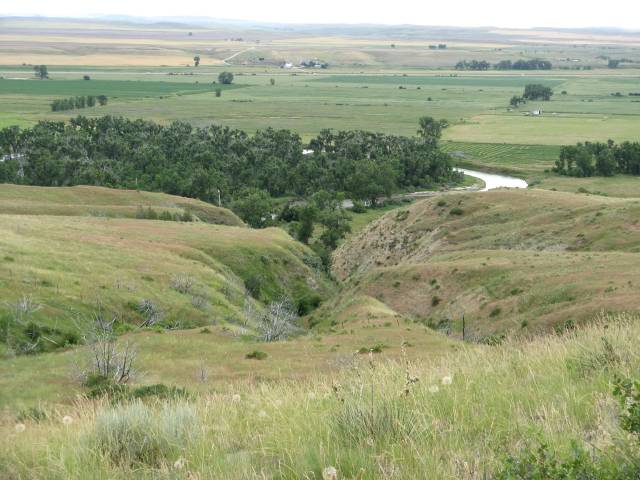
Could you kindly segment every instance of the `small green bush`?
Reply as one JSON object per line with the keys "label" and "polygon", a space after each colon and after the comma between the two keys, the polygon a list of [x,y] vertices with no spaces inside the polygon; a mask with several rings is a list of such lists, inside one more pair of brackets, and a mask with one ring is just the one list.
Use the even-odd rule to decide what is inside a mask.
{"label": "small green bush", "polygon": [[433,296],[431,300],[431,306],[434,307],[440,304],[441,302],[441,298],[437,296]]}
{"label": "small green bush", "polygon": [[450,210],[450,215],[459,216],[463,215],[464,214],[464,210],[459,207],[455,207]]}
{"label": "small green bush", "polygon": [[259,299],[262,287],[262,282],[260,278],[256,275],[252,275],[247,278],[244,282],[245,287],[250,296],[255,299]]}
{"label": "small green bush", "polygon": [[376,343],[376,344],[370,347],[361,347],[358,351],[359,354],[376,353],[381,353],[386,346],[385,344],[381,343]]}
{"label": "small green bush", "polygon": [[245,355],[245,358],[248,359],[263,360],[267,358],[269,355],[265,352],[257,350],[255,350]]}

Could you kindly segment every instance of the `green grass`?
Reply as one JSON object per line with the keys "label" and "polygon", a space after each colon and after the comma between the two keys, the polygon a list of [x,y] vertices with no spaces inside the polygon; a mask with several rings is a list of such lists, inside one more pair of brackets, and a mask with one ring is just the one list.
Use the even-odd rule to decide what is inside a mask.
{"label": "green grass", "polygon": [[135,218],[141,208],[151,208],[158,214],[167,211],[180,214],[187,211],[193,214],[197,220],[207,223],[235,226],[242,226],[243,222],[229,210],[212,205],[202,201],[156,192],[148,192],[136,190],[118,190],[107,188],[87,186],[65,187],[41,187],[0,184],[0,214],[83,216],[118,218]]}
{"label": "green grass", "polygon": [[[286,294],[296,302],[309,296],[326,297],[333,287],[325,277],[304,263],[311,252],[279,229],[254,230],[238,226],[214,225],[203,222],[181,222],[86,216],[87,207],[73,202],[91,200],[98,210],[104,208],[103,202],[119,204],[118,212],[129,202],[181,201],[188,206],[192,201],[160,194],[76,187],[58,190],[59,216],[44,215],[37,203],[33,215],[0,213],[0,294],[4,300],[0,307],[0,319],[11,326],[11,349],[18,348],[30,323],[50,329],[49,338],[40,338],[39,348],[47,350],[63,347],[65,335],[75,335],[76,341],[81,339],[94,313],[101,307],[106,315],[117,315],[120,332],[143,323],[145,317],[139,306],[145,300],[150,300],[161,313],[160,327],[185,328],[207,324],[232,324],[244,319],[245,281],[253,277],[261,289],[256,295],[261,302],[268,302]],[[41,201],[56,199],[56,190],[9,186],[10,194],[23,188]],[[175,279],[182,275],[192,280],[188,291],[174,288]],[[16,304],[26,297],[30,308],[18,308]],[[233,214],[227,212],[227,218],[238,220]]]}
{"label": "green grass", "polygon": [[52,99],[74,96],[97,95],[105,95],[111,99],[125,99],[156,98],[163,95],[179,95],[208,92],[212,92],[217,88],[227,89],[232,88],[237,88],[237,85],[228,86],[224,85],[211,85],[211,81],[204,83],[195,83],[160,81],[102,80],[98,79],[86,81],[82,80],[13,80],[5,79],[0,81],[0,90],[3,95],[30,95],[45,96]]}
{"label": "green grass", "polygon": [[[23,432],[16,432],[16,417],[6,417],[0,428],[6,441],[0,448],[0,474],[10,478],[58,479],[91,478],[174,478],[183,475],[211,478],[322,478],[322,470],[332,466],[341,478],[385,479],[392,470],[397,478],[472,478],[497,472],[509,454],[516,455],[543,442],[554,452],[570,453],[572,441],[593,449],[594,454],[609,454],[612,443],[627,445],[635,456],[634,438],[626,437],[617,420],[620,410],[611,393],[614,375],[638,378],[640,371],[637,353],[638,321],[628,316],[608,317],[567,335],[539,337],[525,342],[509,341],[498,347],[464,346],[449,356],[430,362],[412,361],[412,347],[406,348],[409,362],[386,362],[382,354],[356,356],[357,371],[344,371],[327,378],[313,378],[305,381],[269,383],[257,386],[231,382],[223,389],[188,400],[135,403],[114,407],[102,402],[82,400],[56,407],[42,406],[49,415],[44,421],[25,420]],[[605,338],[613,353],[605,364],[601,361]],[[140,461],[129,464],[130,454]],[[245,361],[253,365],[261,365],[265,362]],[[62,416],[72,417],[65,425]]]}

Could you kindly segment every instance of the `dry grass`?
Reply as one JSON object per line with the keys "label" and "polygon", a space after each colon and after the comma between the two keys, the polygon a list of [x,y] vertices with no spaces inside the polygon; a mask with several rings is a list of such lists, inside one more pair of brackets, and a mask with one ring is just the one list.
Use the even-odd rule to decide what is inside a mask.
{"label": "dry grass", "polygon": [[[200,395],[193,400],[138,403],[114,410],[104,402],[80,400],[71,405],[48,409],[47,420],[21,420],[24,426],[16,430],[16,419],[6,415],[0,427],[5,441],[0,449],[0,475],[11,478],[129,478],[132,474],[139,478],[292,478],[320,479],[324,468],[334,466],[340,479],[407,479],[411,478],[476,479],[495,470],[509,453],[515,453],[542,440],[554,451],[567,452],[573,440],[592,448],[606,448],[611,442],[624,440],[617,422],[618,409],[611,396],[613,375],[618,374],[637,378],[640,373],[637,338],[640,333],[637,320],[625,315],[605,318],[570,335],[541,337],[528,342],[509,341],[500,347],[466,348],[435,362],[386,362],[365,356],[355,366],[329,379],[278,383],[256,386],[233,385],[226,391]],[[607,364],[599,361],[604,336],[615,354]],[[141,433],[157,432],[149,449],[140,449]],[[122,438],[117,450],[103,438]],[[123,452],[143,452],[134,463]],[[179,435],[183,426],[190,425],[189,436]],[[136,425],[150,426],[139,431]]]}

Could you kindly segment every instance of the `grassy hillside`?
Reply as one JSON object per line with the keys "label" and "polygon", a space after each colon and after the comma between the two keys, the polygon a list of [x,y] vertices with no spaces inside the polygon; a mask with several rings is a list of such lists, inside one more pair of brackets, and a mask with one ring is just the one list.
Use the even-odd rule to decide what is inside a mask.
{"label": "grassy hillside", "polygon": [[[640,377],[637,343],[640,322],[628,317],[604,317],[597,323],[573,333],[540,337],[528,342],[508,341],[499,347],[464,346],[453,355],[429,362],[388,362],[362,357],[353,368],[324,379],[258,385],[229,384],[227,389],[186,399],[135,401],[112,405],[105,401],[78,400],[72,404],[55,407],[43,405],[28,416],[8,417],[0,426],[4,440],[0,449],[0,475],[6,478],[61,479],[102,478],[221,478],[232,479],[277,478],[401,479],[418,478],[461,479],[493,478],[506,467],[509,454],[518,457],[531,470],[546,460],[534,455],[541,443],[548,445],[547,459],[573,459],[576,448],[589,453],[576,459],[575,466],[592,472],[590,476],[573,476],[567,478],[637,478],[638,439],[621,428],[622,409],[612,394],[614,377]],[[338,477],[323,476],[329,467],[334,467]],[[524,476],[505,476],[499,478],[531,478]],[[629,475],[620,475],[626,466]]]}
{"label": "grassy hillside", "polygon": [[640,213],[640,201],[536,190],[521,191],[497,191],[484,194],[454,194],[422,201],[407,208],[389,213],[343,244],[335,254],[334,273],[340,278],[349,280],[338,298],[325,312],[335,322],[350,317],[346,313],[353,297],[376,299],[392,311],[433,327],[447,330],[457,337],[462,336],[462,318],[464,314],[467,339],[479,339],[506,331],[516,331],[526,335],[551,326],[588,319],[601,310],[617,311],[636,310],[640,284],[640,231],[637,220]]}
{"label": "grassy hillside", "polygon": [[[312,252],[279,229],[254,230],[239,226],[214,225],[203,222],[184,222],[119,218],[135,211],[131,205],[142,204],[154,208],[184,208],[210,221],[218,219],[232,223],[240,223],[233,213],[200,202],[159,194],[88,188],[55,189],[11,187],[0,188],[0,285],[3,350],[21,351],[36,340],[36,351],[55,349],[80,340],[87,325],[98,310],[118,318],[118,329],[122,332],[153,319],[158,326],[168,328],[188,328],[196,325],[237,323],[242,318],[247,285],[251,284],[252,295],[258,302],[269,302],[283,295],[291,297],[296,304],[314,305],[325,298],[332,287],[323,274],[313,269]],[[28,210],[34,215],[5,213]],[[90,215],[105,209],[109,214]]]}
{"label": "grassy hillside", "polygon": [[158,214],[166,211],[174,214],[191,213],[196,219],[206,223],[234,226],[242,226],[243,222],[231,211],[199,200],[160,193],[134,190],[118,190],[100,187],[88,186],[62,187],[41,187],[0,184],[0,214],[37,215],[83,216],[122,218],[135,218],[141,208],[146,209],[150,208]]}

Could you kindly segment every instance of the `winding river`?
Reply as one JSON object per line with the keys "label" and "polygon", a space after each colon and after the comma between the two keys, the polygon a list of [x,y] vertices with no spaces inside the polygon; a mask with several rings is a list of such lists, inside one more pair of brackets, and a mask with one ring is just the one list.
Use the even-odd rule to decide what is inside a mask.
{"label": "winding river", "polygon": [[517,178],[498,174],[494,174],[459,168],[454,169],[467,175],[480,179],[485,183],[485,187],[479,191],[487,191],[498,188],[527,188],[528,184],[525,180]]}

